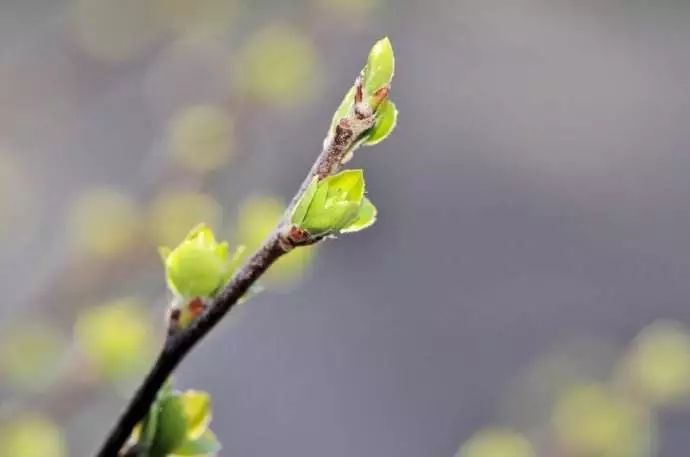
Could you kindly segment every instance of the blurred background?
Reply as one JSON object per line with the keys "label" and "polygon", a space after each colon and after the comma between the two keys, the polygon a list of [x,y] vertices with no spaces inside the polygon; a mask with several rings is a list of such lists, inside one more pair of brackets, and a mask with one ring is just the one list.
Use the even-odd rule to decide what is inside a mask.
{"label": "blurred background", "polygon": [[335,108],[360,69],[373,42],[387,34],[395,45],[398,67],[392,96],[401,112],[397,131],[378,147],[360,150],[352,165],[367,169],[369,195],[379,208],[379,223],[365,232],[290,255],[264,281],[268,290],[237,309],[194,351],[177,372],[176,386],[208,390],[214,397],[213,428],[224,446],[220,456],[535,457],[633,457],[686,455],[690,438],[690,3],[682,0],[3,0],[0,4],[0,369],[0,455],[18,457],[92,456],[147,368],[163,337],[167,293],[156,246],[177,244],[191,227],[204,220],[222,238],[252,247],[270,230],[317,154]]}

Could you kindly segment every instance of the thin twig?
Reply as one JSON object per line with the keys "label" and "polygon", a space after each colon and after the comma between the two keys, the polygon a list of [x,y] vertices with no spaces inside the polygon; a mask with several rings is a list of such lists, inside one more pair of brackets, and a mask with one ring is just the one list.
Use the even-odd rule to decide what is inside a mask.
{"label": "thin twig", "polygon": [[[340,120],[324,142],[323,149],[286,211],[282,221],[253,256],[249,258],[219,294],[210,303],[207,311],[187,328],[171,335],[166,340],[164,346],[154,365],[119,418],[97,455],[99,457],[117,457],[128,439],[137,423],[141,421],[148,412],[156,397],[158,392],[175,369],[193,347],[222,320],[226,314],[276,260],[296,247],[315,243],[321,239],[311,238],[304,232],[290,224],[290,217],[293,210],[315,176],[322,179],[338,171],[343,161],[357,145],[363,134],[374,125],[374,111],[363,101],[362,90],[362,82],[361,77],[356,80],[354,111]],[[383,93],[380,97],[384,98],[387,94]]]}

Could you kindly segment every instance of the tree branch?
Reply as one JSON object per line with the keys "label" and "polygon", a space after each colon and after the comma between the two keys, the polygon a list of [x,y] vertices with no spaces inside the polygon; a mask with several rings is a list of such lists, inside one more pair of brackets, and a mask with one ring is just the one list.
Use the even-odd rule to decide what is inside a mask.
{"label": "tree branch", "polygon": [[[358,144],[363,135],[374,125],[375,117],[372,109],[363,101],[362,90],[362,80],[360,76],[356,82],[354,111],[340,120],[324,142],[323,149],[286,211],[281,222],[263,244],[238,270],[230,281],[209,305],[208,310],[188,327],[170,335],[167,339],[155,363],[112,429],[97,455],[99,457],[117,457],[137,424],[141,421],[148,412],[156,397],[158,392],[175,369],[193,347],[213,329],[249,289],[276,260],[296,247],[315,243],[321,240],[312,238],[299,229],[290,225],[290,218],[293,210],[315,176],[320,180],[338,171],[343,162]],[[387,96],[387,91],[381,97]]]}

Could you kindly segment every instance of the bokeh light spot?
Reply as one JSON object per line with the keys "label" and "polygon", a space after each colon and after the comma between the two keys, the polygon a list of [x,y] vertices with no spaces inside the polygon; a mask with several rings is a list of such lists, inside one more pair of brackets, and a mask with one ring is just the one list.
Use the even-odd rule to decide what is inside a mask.
{"label": "bokeh light spot", "polygon": [[520,434],[507,429],[499,428],[489,428],[476,432],[457,452],[456,457],[535,457],[535,453],[531,443],[527,438]]}
{"label": "bokeh light spot", "polygon": [[47,418],[37,414],[27,414],[3,426],[0,430],[0,454],[4,456],[21,457],[62,457],[67,455],[65,439],[56,424]]}
{"label": "bokeh light spot", "polygon": [[232,152],[234,140],[234,125],[233,120],[225,111],[218,107],[207,105],[201,105],[185,109],[179,113],[172,119],[169,129],[169,144],[172,156],[175,162],[184,168],[199,172],[206,172],[214,170],[227,163],[230,159]]}
{"label": "bokeh light spot", "polygon": [[637,388],[655,405],[667,404],[687,399],[690,393],[690,334],[685,326],[679,323],[671,321],[659,321],[647,327],[639,334],[634,343],[629,359],[630,373]]}
{"label": "bokeh light spot", "polygon": [[4,381],[8,383],[14,390],[33,391],[41,391],[49,385],[58,377],[64,354],[66,342],[56,329],[37,322],[27,323],[28,324],[15,325],[3,332],[3,336],[0,345],[0,372]]}
{"label": "bokeh light spot", "polygon": [[282,25],[273,25],[259,31],[248,40],[240,51],[234,66],[234,74],[237,88],[248,95],[264,102],[282,105],[289,105],[312,96],[317,92],[320,81],[316,50],[312,41],[296,28]]}
{"label": "bokeh light spot", "polygon": [[72,239],[75,246],[82,253],[99,257],[110,258],[120,255],[129,249],[136,242],[139,230],[140,215],[134,200],[114,189],[108,188],[97,188],[88,191],[79,196],[71,209],[69,218]]}
{"label": "bokeh light spot", "polygon": [[162,193],[153,200],[150,210],[149,219],[149,233],[156,246],[176,246],[182,241],[191,229],[201,223],[205,223],[208,227],[219,227],[222,216],[222,209],[219,203],[209,195],[201,192],[176,190]]}
{"label": "bokeh light spot", "polygon": [[153,331],[149,317],[138,300],[134,298],[124,298],[86,309],[78,316],[75,328],[75,336],[80,348],[96,371],[107,378],[117,380],[139,373],[148,366],[153,347]]}
{"label": "bokeh light spot", "polygon": [[601,384],[588,384],[574,385],[564,390],[554,406],[553,424],[561,445],[568,450],[567,454],[606,457],[626,457],[645,456],[650,454],[653,441],[653,421],[648,411],[615,393]]}
{"label": "bokeh light spot", "polygon": [[[238,213],[237,228],[238,243],[247,247],[247,252],[252,253],[276,226],[282,215],[285,207],[279,200],[269,197],[252,197],[243,202]],[[313,260],[316,252],[315,245],[294,250],[277,261],[266,274],[265,280],[275,286],[289,286],[302,279]]]}

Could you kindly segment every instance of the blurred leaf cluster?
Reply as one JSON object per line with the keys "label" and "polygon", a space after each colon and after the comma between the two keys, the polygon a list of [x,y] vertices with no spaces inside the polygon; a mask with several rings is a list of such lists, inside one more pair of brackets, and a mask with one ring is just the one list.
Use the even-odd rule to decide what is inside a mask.
{"label": "blurred leaf cluster", "polygon": [[644,328],[627,348],[615,351],[617,356],[609,356],[602,345],[587,344],[574,351],[567,346],[546,355],[529,369],[524,379],[525,384],[517,383],[509,398],[518,406],[507,419],[515,425],[515,429],[488,427],[478,431],[460,447],[457,457],[492,457],[564,455],[570,457],[647,457],[658,455],[659,416],[670,409],[681,410],[690,415],[690,329],[676,321],[657,321]]}

